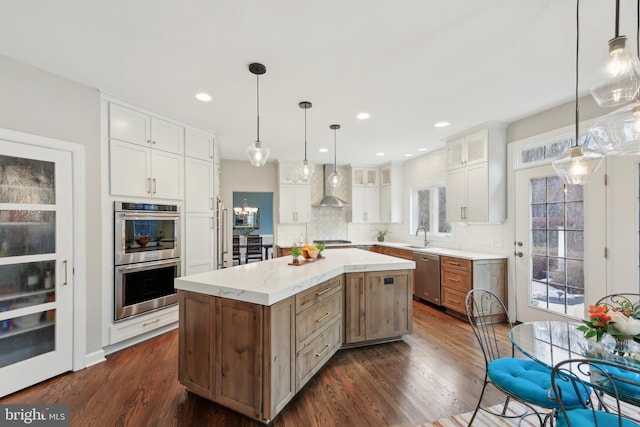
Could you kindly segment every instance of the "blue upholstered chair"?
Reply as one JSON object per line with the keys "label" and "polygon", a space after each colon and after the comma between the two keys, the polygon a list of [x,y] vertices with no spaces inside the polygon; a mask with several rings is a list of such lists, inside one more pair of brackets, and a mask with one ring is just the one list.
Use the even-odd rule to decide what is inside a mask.
{"label": "blue upholstered chair", "polygon": [[[534,360],[526,358],[515,358],[515,350],[513,344],[505,346],[504,329],[505,321],[510,329],[513,325],[503,302],[492,292],[482,289],[473,289],[466,295],[466,308],[468,319],[481,348],[485,359],[485,378],[478,402],[469,423],[471,427],[479,409],[498,416],[513,418],[506,413],[511,398],[527,406],[528,411],[515,417],[536,416],[540,425],[544,425],[560,406],[551,389],[551,369]],[[494,412],[481,406],[485,391],[490,383],[507,396],[501,413]],[[563,395],[564,405],[568,408],[581,407],[581,400],[573,390],[566,389]],[[584,398],[590,392],[583,390]],[[541,407],[544,411],[540,412]]]}
{"label": "blue upholstered chair", "polygon": [[[634,405],[640,404],[640,366],[633,363],[626,365],[616,362],[597,359],[577,359],[560,362],[554,368],[552,374],[552,387],[556,395],[560,397],[558,415],[556,421],[556,427],[589,427],[593,426],[612,427],[640,427],[640,412],[636,406],[625,406],[620,402],[630,402]],[[583,400],[579,408],[567,408],[562,398],[568,390],[577,389],[583,389],[592,385],[603,393],[592,393]]]}

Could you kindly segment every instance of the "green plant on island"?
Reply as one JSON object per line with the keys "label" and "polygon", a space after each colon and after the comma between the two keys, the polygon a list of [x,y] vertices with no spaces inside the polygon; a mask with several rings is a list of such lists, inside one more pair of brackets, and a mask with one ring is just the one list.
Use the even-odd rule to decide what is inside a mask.
{"label": "green plant on island", "polygon": [[322,252],[326,247],[327,246],[323,243],[319,243],[315,244],[315,246],[318,250],[318,257],[320,258],[324,257],[322,256]]}
{"label": "green plant on island", "polygon": [[293,258],[293,262],[296,263],[298,262],[298,258],[302,253],[301,248],[295,244],[293,244],[293,245],[291,248],[291,254]]}

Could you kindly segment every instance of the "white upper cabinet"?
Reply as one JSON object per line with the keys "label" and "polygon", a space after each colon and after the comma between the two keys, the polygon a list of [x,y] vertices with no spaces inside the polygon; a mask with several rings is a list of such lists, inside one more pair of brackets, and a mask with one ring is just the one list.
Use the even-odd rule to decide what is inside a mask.
{"label": "white upper cabinet", "polygon": [[297,164],[293,163],[278,163],[278,169],[279,191],[279,223],[307,223],[310,219],[310,210],[311,205],[310,196],[310,186],[308,180],[304,180],[299,177],[296,170]]}
{"label": "white upper cabinet", "polygon": [[116,196],[153,197],[180,200],[183,196],[183,176],[184,128],[168,121],[110,102],[109,107],[110,184],[110,193]]}
{"label": "white upper cabinet", "polygon": [[157,149],[183,155],[184,147],[184,128],[175,124],[169,122],[132,109],[111,103],[109,109],[109,137],[117,140],[145,146],[150,146]]}
{"label": "white upper cabinet", "polygon": [[447,143],[447,168],[450,169],[471,165],[488,160],[488,141],[489,133],[488,129],[481,129],[463,137],[458,138]]}
{"label": "white upper cabinet", "polygon": [[214,136],[188,128],[185,131],[185,156],[195,158],[207,161],[213,160],[214,144]]}
{"label": "white upper cabinet", "polygon": [[352,187],[352,222],[357,223],[376,223],[380,221],[380,193],[378,187],[369,187],[364,186],[360,187]]}
{"label": "white upper cabinet", "polygon": [[447,142],[447,150],[448,168],[446,184],[447,198],[447,221],[495,223],[502,223],[506,218],[506,127],[501,124],[491,124],[480,129],[453,139]]}
{"label": "white upper cabinet", "polygon": [[380,210],[379,221],[383,223],[402,223],[402,199],[403,177],[402,164],[398,162],[394,162],[391,164],[380,167]]}
{"label": "white upper cabinet", "polygon": [[371,167],[364,167],[352,166],[352,186],[378,186],[378,169]]}

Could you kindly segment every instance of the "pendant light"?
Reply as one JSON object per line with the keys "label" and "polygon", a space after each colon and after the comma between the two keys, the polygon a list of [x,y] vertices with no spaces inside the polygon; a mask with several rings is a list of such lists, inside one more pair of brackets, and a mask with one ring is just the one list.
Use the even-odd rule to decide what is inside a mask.
{"label": "pendant light", "polygon": [[304,125],[305,134],[304,141],[305,148],[304,153],[304,160],[297,168],[298,173],[300,177],[304,180],[308,180],[312,176],[314,169],[314,165],[310,162],[307,159],[307,110],[312,107],[312,102],[304,101],[299,103],[300,108],[304,109],[304,118],[305,116]]}
{"label": "pendant light", "polygon": [[[627,105],[598,119],[590,129],[590,133],[594,138],[602,150],[607,154],[634,155],[640,154],[640,89],[636,94],[634,101]],[[636,56],[640,59],[640,15],[640,0],[637,1],[636,22],[636,33],[637,47]]]}
{"label": "pendant light", "polygon": [[579,140],[579,97],[578,93],[579,73],[579,7],[580,1],[577,0],[576,15],[576,57],[575,80],[575,146],[571,147],[561,156],[552,162],[553,167],[565,184],[582,185],[588,182],[590,178],[598,168],[602,162],[604,156],[596,151],[578,144]]}
{"label": "pendant light", "polygon": [[269,149],[263,147],[259,135],[259,128],[260,124],[259,113],[259,75],[266,73],[266,68],[263,64],[257,63],[252,63],[248,66],[251,73],[256,75],[257,91],[257,135],[256,142],[248,147],[246,151],[250,161],[253,166],[259,167],[263,166],[266,162],[270,153]]}
{"label": "pendant light", "polygon": [[637,57],[633,55],[626,45],[626,36],[619,34],[619,18],[620,0],[616,0],[616,10],[615,35],[613,39],[609,40],[609,60],[606,67],[606,73],[603,81],[591,88],[591,92],[594,98],[600,106],[607,107],[623,105],[632,101],[640,88],[640,64]]}
{"label": "pendant light", "polygon": [[337,157],[336,150],[337,152],[336,133],[337,129],[341,129],[339,124],[334,124],[329,126],[334,132],[334,169],[332,173],[328,176],[328,181],[331,186],[335,188],[339,186],[343,182],[343,177],[337,173]]}

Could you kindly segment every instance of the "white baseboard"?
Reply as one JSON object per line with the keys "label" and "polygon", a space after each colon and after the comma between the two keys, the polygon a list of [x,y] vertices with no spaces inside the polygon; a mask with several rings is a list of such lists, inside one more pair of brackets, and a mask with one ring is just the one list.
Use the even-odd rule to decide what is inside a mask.
{"label": "white baseboard", "polygon": [[105,354],[104,350],[102,349],[95,352],[86,355],[85,358],[85,368],[106,361]]}

